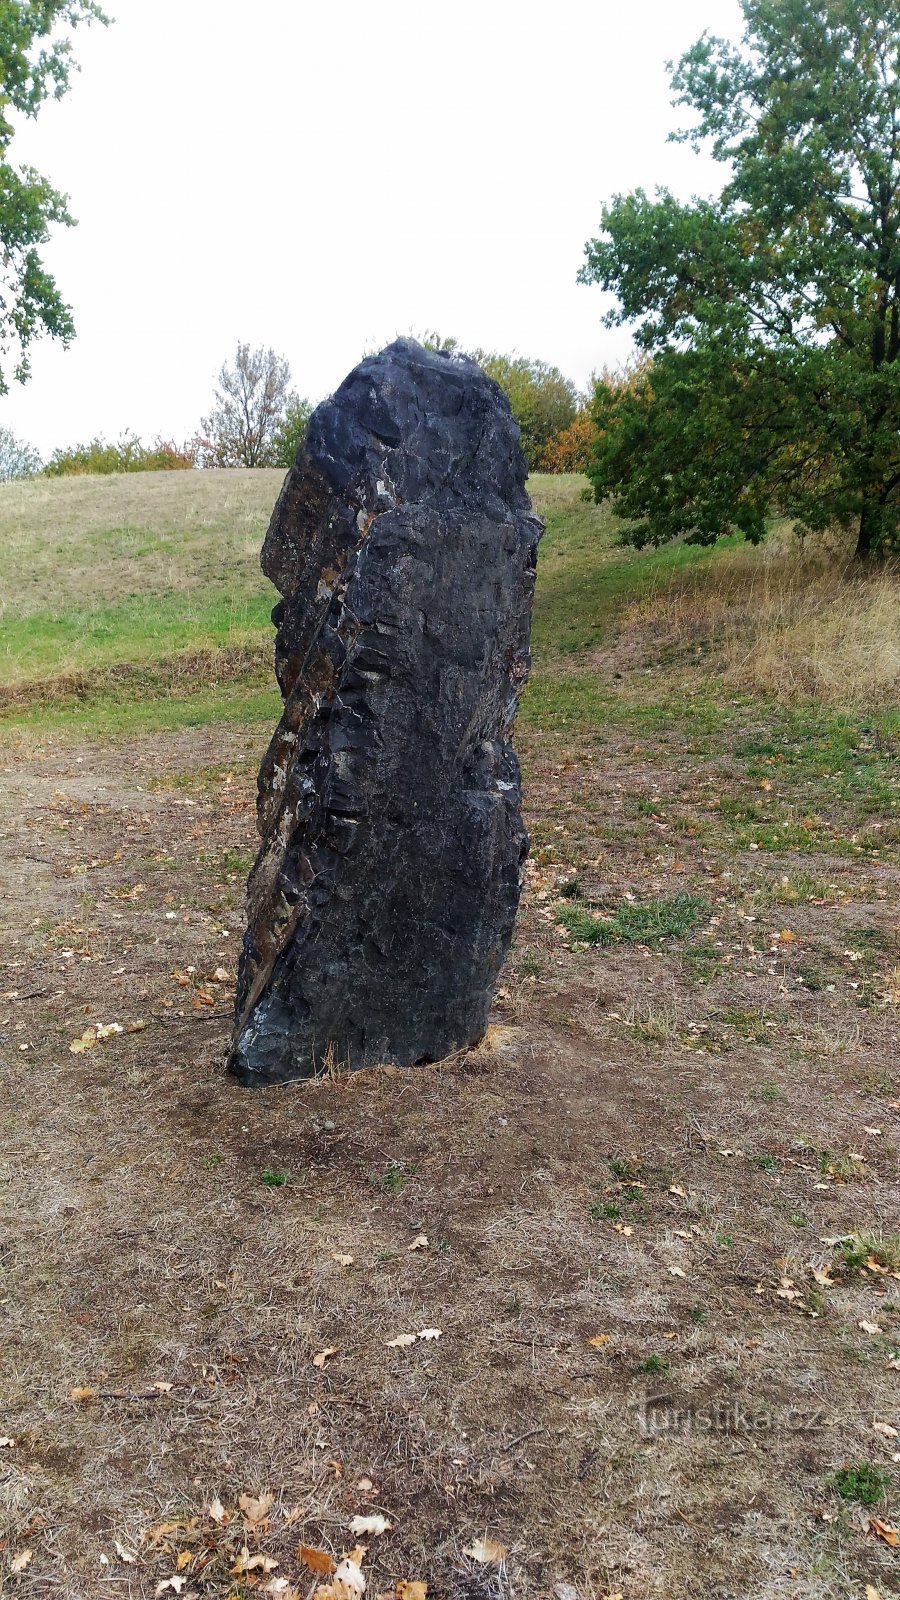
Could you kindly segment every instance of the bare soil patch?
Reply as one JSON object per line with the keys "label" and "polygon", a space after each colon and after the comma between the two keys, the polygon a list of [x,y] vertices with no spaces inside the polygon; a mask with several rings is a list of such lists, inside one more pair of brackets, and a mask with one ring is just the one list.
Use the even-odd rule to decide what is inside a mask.
{"label": "bare soil patch", "polygon": [[[864,807],[855,823],[823,794],[805,846],[755,845],[735,804],[760,786],[728,749],[692,752],[675,729],[639,735],[625,724],[567,738],[528,731],[521,737],[533,847],[528,889],[490,1033],[480,1049],[430,1068],[378,1070],[280,1090],[244,1091],[222,1075],[245,875],[255,847],[254,778],[265,730],[196,729],[99,749],[42,743],[0,756],[4,939],[0,986],[0,1534],[4,1592],[91,1600],[151,1595],[165,1578],[184,1577],[183,1596],[248,1596],[274,1577],[311,1587],[296,1548],[352,1549],[351,1519],[381,1512],[393,1527],[364,1541],[370,1594],[421,1578],[435,1595],[552,1597],[558,1583],[627,1600],[807,1600],[890,1591],[893,1551],[872,1521],[896,1527],[896,1395],[900,1286],[889,1237],[897,1225],[897,876],[890,847]],[[687,891],[704,902],[702,920],[680,938],[586,948],[567,936],[558,915],[577,898],[594,916]],[[877,1471],[870,1505],[837,1494],[832,1474],[863,1463]],[[463,1552],[485,1534],[508,1551],[503,1567],[480,1564]],[[239,1510],[240,1495],[275,1496],[259,1525]],[[76,1054],[69,1043],[111,1022],[124,1028]],[[242,1547],[279,1563],[235,1573]]]}

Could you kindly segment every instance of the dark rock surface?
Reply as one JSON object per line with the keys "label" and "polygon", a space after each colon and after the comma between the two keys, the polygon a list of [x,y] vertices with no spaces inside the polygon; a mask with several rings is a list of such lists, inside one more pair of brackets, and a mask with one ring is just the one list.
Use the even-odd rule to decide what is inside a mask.
{"label": "dark rock surface", "polygon": [[246,1083],[292,1080],[323,1068],[435,1060],[477,1041],[484,1032],[495,984],[511,938],[527,841],[520,813],[520,769],[509,739],[527,673],[536,552],[543,525],[531,512],[517,429],[502,390],[471,361],[400,340],[359,365],[313,415],[306,440],[280,494],[264,544],[261,564],[284,598],[276,608],[276,670],[286,706],[259,774],[260,853],[250,877],[230,1070]]}

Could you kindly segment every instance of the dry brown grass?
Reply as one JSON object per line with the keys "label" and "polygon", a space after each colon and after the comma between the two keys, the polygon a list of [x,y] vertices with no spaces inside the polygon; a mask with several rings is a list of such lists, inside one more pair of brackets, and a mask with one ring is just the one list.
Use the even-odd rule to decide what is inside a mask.
{"label": "dry brown grass", "polygon": [[728,684],[760,691],[788,703],[812,697],[839,708],[891,704],[900,692],[900,568],[895,564],[874,572],[859,569],[840,546],[802,546],[786,529],[758,550],[746,546],[728,553],[703,570],[679,572],[669,584],[629,606],[622,615],[624,639],[637,643],[650,639],[680,652],[692,650],[723,672]]}

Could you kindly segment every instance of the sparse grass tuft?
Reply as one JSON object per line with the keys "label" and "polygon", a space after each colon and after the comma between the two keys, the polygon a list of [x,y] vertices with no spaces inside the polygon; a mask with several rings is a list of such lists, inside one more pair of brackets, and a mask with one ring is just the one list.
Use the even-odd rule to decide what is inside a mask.
{"label": "sparse grass tuft", "polygon": [[876,1505],[882,1500],[890,1483],[890,1475],[885,1469],[870,1462],[863,1462],[853,1466],[846,1466],[835,1471],[828,1480],[831,1486],[841,1498],[853,1500],[866,1506]]}
{"label": "sparse grass tuft", "polygon": [[557,911],[558,920],[579,943],[609,945],[618,942],[655,943],[665,938],[681,938],[708,914],[708,904],[702,897],[684,891],[672,897],[638,902],[623,901],[611,915],[601,918],[579,906],[563,906]]}

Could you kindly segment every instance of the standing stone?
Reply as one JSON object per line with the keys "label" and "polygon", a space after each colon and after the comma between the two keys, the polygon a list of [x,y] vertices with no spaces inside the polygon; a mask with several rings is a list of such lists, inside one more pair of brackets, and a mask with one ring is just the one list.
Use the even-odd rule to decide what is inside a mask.
{"label": "standing stone", "polygon": [[262,568],[284,597],[274,610],[276,673],[286,705],[257,780],[261,850],[251,874],[229,1070],[247,1084],[290,1081],[329,1066],[355,1069],[387,1060],[402,1065],[439,1059],[483,1036],[498,972],[509,948],[528,843],[520,812],[520,772],[509,740],[530,663],[529,637],[540,521],[531,513],[517,428],[502,390],[471,360],[400,340],[355,367],[333,397],[320,404],[276,505],[262,550]]}

